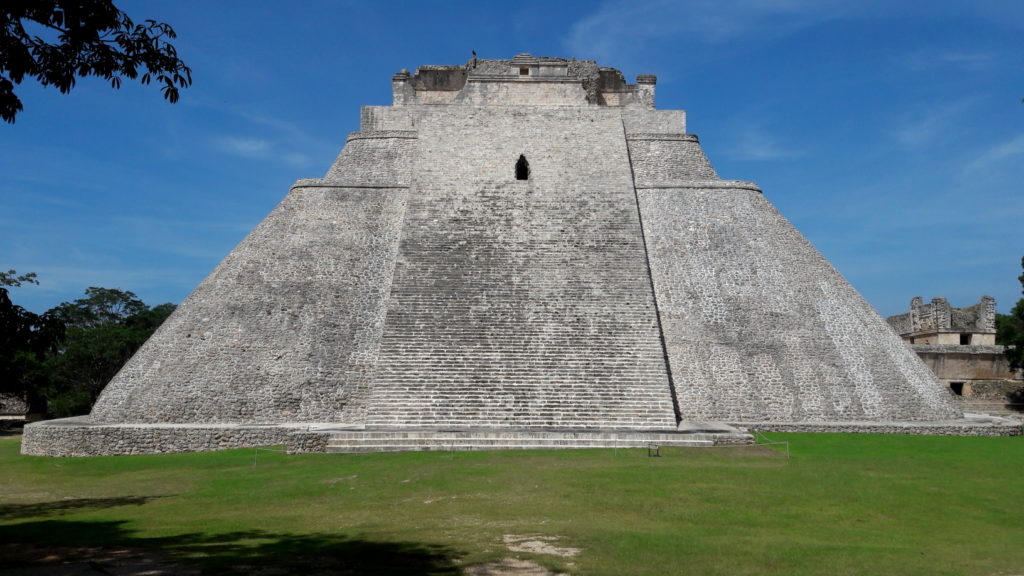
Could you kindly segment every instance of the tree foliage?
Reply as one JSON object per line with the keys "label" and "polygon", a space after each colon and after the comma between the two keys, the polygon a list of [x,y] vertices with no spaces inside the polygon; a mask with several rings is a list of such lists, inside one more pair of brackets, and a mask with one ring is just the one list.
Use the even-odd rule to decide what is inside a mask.
{"label": "tree foliage", "polygon": [[61,304],[49,311],[64,323],[66,332],[58,354],[54,355],[47,364],[50,374],[49,412],[56,416],[68,416],[88,412],[104,387],[174,309],[172,304],[163,304],[150,309],[132,292],[91,286],[85,291],[86,297]]}
{"label": "tree foliage", "polygon": [[28,273],[20,276],[15,270],[11,269],[6,272],[0,272],[0,287],[20,287],[24,283],[38,284],[35,273]]}
{"label": "tree foliage", "polygon": [[34,274],[19,275],[12,270],[0,275],[0,394],[14,395],[26,401],[33,412],[45,412],[52,416],[69,416],[87,413],[103,388],[125,363],[175,309],[171,303],[148,307],[133,292],[93,287],[86,289],[84,298],[63,303],[39,316],[12,303],[6,286],[16,286],[25,282],[36,283]]}
{"label": "tree foliage", "polygon": [[109,324],[121,324],[129,318],[148,309],[146,305],[132,292],[96,287],[90,287],[85,290],[86,298],[60,304],[52,310],[67,326],[86,330]]}
{"label": "tree foliage", "polygon": [[68,93],[75,85],[77,77],[95,76],[109,81],[114,88],[119,88],[123,78],[138,79],[143,85],[155,81],[160,84],[164,99],[174,103],[179,99],[179,89],[191,85],[191,69],[180,60],[174,47],[166,40],[177,38],[171,25],[150,20],[137,24],[109,0],[4,0],[0,8],[0,118],[12,124],[24,105],[13,91],[26,77],[35,79],[44,86],[54,86],[63,93]]}
{"label": "tree foliage", "polygon": [[[1010,315],[997,315],[997,343],[1008,347],[1004,352],[1012,370],[1024,369],[1024,297],[1013,306]],[[1022,295],[1024,295],[1024,274],[1018,277],[1022,287]],[[1024,269],[1024,256],[1021,261],[1022,269]]]}
{"label": "tree foliage", "polygon": [[0,394],[12,395],[26,402],[32,411],[41,410],[44,401],[41,391],[47,383],[45,361],[56,353],[58,344],[64,336],[64,324],[54,315],[49,313],[38,315],[12,303],[7,286],[20,286],[22,282],[36,283],[34,274],[19,276],[13,269],[6,273],[0,273]]}

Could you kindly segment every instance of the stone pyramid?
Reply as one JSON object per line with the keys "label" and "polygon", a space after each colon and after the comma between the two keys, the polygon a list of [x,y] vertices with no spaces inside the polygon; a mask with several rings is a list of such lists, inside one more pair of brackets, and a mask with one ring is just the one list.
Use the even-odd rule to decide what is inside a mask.
{"label": "stone pyramid", "polygon": [[922,422],[960,419],[961,411],[927,368],[848,283],[751,183],[719,179],[694,135],[686,133],[684,111],[654,109],[655,76],[641,75],[628,85],[619,71],[590,62],[523,55],[510,60],[476,60],[458,66],[425,66],[393,76],[393,105],[363,107],[360,125],[323,178],[298,181],[277,208],[206,278],[106,388],[89,417],[40,427],[26,434],[26,452],[53,453],[55,443],[71,443],[80,454],[184,450],[252,444],[277,439],[258,430],[327,425],[362,431],[434,430],[664,432],[694,420],[756,425]]}

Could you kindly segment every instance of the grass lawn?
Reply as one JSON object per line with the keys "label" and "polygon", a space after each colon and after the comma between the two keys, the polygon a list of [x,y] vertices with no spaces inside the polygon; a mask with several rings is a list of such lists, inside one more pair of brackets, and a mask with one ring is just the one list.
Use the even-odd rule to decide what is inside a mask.
{"label": "grass lawn", "polygon": [[[982,438],[823,434],[771,434],[771,439],[790,442],[791,458],[774,448],[662,449],[660,458],[648,457],[646,450],[533,451],[290,456],[268,451],[241,450],[199,454],[62,459],[19,456],[19,437],[0,438],[0,544],[0,570],[15,570],[21,561],[2,557],[20,547],[118,547],[159,551],[164,558],[204,572],[387,574],[458,574],[466,567],[518,555],[553,570],[586,575],[680,574],[733,576],[775,574],[1024,575],[1024,438]],[[510,551],[507,543],[518,538],[555,547],[580,549],[576,556]]]}

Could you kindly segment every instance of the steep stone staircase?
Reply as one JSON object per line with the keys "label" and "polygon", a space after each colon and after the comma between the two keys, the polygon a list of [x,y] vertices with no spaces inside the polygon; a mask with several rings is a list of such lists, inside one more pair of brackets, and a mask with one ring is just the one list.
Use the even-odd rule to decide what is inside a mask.
{"label": "steep stone staircase", "polygon": [[[620,115],[598,115],[571,110],[536,111],[537,120],[524,123],[520,117],[503,111],[459,109],[420,123],[421,155],[417,158],[365,422],[368,428],[577,429],[672,430],[675,414]],[[525,152],[531,167],[527,180],[514,179],[513,164]]]}

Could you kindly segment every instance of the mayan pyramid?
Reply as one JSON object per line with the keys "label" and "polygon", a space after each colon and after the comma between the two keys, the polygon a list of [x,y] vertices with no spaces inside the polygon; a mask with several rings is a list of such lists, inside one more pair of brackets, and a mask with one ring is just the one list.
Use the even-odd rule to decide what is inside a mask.
{"label": "mayan pyramid", "polygon": [[425,66],[393,76],[393,105],[363,107],[360,131],[351,134],[324,178],[299,180],[283,200],[201,284],[107,386],[89,417],[37,428],[26,434],[26,452],[53,453],[56,442],[78,443],[80,453],[165,451],[251,444],[267,440],[252,430],[328,425],[355,431],[437,430],[663,432],[696,420],[738,424],[942,421],[963,416],[947,391],[860,295],[772,205],[754,183],[719,179],[694,135],[686,132],[684,111],[654,109],[655,76],[641,75],[630,85],[619,71],[595,62],[520,55],[510,60],[473,60],[457,66]]}

